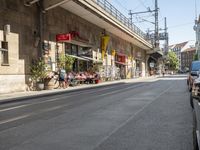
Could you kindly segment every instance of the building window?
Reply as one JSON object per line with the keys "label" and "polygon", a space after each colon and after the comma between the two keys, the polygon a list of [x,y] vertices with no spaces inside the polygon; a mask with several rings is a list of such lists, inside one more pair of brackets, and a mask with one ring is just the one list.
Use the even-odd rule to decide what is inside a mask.
{"label": "building window", "polygon": [[65,43],[65,54],[67,54],[71,55],[71,44],[69,43]]}
{"label": "building window", "polygon": [[77,56],[78,54],[78,46],[77,45],[73,45],[72,43],[71,48],[71,54]]}
{"label": "building window", "polygon": [[1,44],[1,50],[0,48],[1,52],[1,63],[2,65],[6,65],[9,64],[8,57],[8,42],[2,41]]}

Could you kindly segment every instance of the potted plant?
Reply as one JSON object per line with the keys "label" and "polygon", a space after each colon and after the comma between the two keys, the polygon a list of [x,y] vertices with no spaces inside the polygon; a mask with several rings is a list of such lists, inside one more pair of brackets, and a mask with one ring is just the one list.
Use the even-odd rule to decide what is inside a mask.
{"label": "potted plant", "polygon": [[32,80],[36,83],[36,89],[39,90],[43,90],[44,88],[44,80],[47,76],[46,64],[45,63],[43,59],[41,58],[37,59],[39,60],[34,60],[32,63],[31,68],[30,66],[30,71]]}

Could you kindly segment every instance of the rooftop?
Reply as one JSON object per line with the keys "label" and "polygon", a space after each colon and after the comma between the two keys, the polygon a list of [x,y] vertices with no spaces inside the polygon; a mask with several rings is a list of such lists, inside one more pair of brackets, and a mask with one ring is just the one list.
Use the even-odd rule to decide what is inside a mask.
{"label": "rooftop", "polygon": [[183,51],[184,52],[196,51],[196,48],[194,47],[190,47],[192,48],[188,48]]}

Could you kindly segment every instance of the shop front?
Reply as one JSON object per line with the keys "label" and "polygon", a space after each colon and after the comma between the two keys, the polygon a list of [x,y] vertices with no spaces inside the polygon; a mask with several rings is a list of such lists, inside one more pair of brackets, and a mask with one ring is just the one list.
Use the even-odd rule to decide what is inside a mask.
{"label": "shop front", "polygon": [[127,69],[126,58],[127,56],[124,54],[120,53],[116,53],[115,58],[115,64],[117,68],[118,66],[120,73],[120,77],[121,79],[125,79],[126,77],[126,67]]}
{"label": "shop front", "polygon": [[157,61],[152,57],[151,56],[148,60],[149,74],[151,76],[156,74],[157,70]]}
{"label": "shop front", "polygon": [[92,44],[89,43],[89,40],[82,38],[78,32],[74,31],[66,34],[60,34],[56,35],[56,41],[64,43],[64,50],[65,55],[67,55],[75,58],[75,60],[73,64],[72,71],[76,72],[80,72],[87,71],[93,66],[93,57]]}
{"label": "shop front", "polygon": [[161,52],[157,51],[157,52],[152,53],[149,55],[148,62],[149,71],[149,75],[161,74],[162,66],[161,67],[162,61],[161,62],[159,61],[163,54]]}

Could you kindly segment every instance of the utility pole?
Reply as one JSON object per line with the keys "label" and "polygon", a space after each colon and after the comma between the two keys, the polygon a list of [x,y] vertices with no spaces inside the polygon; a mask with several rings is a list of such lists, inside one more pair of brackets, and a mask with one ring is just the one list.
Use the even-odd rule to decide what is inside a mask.
{"label": "utility pole", "polygon": [[155,48],[158,48],[159,46],[159,32],[158,19],[158,4],[157,0],[155,0],[155,36],[154,34],[155,41],[155,45],[154,43]]}
{"label": "utility pole", "polygon": [[[133,23],[132,18],[133,20],[133,15],[136,14],[148,13],[155,12],[155,22],[154,22],[147,21],[149,22],[155,25],[154,37],[154,41],[153,45],[154,43],[154,48],[158,49],[159,47],[159,32],[158,17],[158,10],[159,10],[158,6],[158,2],[159,1],[155,0],[155,9],[153,10],[152,11],[149,7],[147,11],[135,12],[133,13],[130,9],[129,13],[131,22],[131,24]],[[146,21],[148,20],[142,19],[145,21]]]}
{"label": "utility pole", "polygon": [[[132,12],[132,10],[129,10],[128,16],[129,14],[130,16],[131,23],[133,23],[133,15],[136,14],[148,13],[155,12],[155,10],[151,10],[149,7],[147,11],[136,12]],[[145,21],[148,21],[144,19],[142,19]]]}
{"label": "utility pole", "polygon": [[133,15],[132,10],[129,10],[130,19],[131,21],[131,26],[133,23],[133,16],[132,18]]}
{"label": "utility pole", "polygon": [[165,36],[165,45],[164,50],[166,54],[168,51],[168,46],[169,44],[168,40],[169,41],[167,29],[167,21],[166,17],[164,18],[165,22],[165,29],[164,27],[165,34],[164,32]]}

